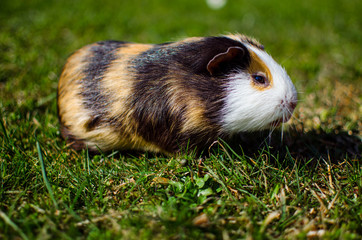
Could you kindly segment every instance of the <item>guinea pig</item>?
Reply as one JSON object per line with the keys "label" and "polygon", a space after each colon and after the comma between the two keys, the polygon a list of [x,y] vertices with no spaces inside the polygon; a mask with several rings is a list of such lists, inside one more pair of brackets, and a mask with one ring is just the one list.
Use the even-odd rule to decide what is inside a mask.
{"label": "guinea pig", "polygon": [[70,56],[64,67],[59,80],[57,103],[62,135],[75,150],[87,148],[91,151],[129,150],[159,152],[167,154],[171,154],[187,149],[204,149],[220,138],[226,139],[238,133],[262,130],[275,127],[281,123],[289,120],[297,104],[297,92],[286,71],[265,52],[263,46],[254,39],[241,35],[227,35],[227,36],[187,38],[181,41],[158,44],[144,44],[116,41],[102,41],[83,47]]}

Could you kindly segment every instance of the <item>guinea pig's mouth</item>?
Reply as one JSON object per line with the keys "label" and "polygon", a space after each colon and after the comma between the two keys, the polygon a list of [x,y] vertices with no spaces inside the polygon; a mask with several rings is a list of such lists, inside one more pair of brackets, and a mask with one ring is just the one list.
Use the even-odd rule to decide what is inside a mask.
{"label": "guinea pig's mouth", "polygon": [[270,127],[274,127],[272,128],[278,127],[281,123],[285,123],[285,122],[289,121],[289,120],[292,116],[294,110],[297,104],[296,101],[286,102],[283,100],[282,99],[281,105],[282,105],[284,110],[281,117],[279,119],[275,120],[270,123]]}

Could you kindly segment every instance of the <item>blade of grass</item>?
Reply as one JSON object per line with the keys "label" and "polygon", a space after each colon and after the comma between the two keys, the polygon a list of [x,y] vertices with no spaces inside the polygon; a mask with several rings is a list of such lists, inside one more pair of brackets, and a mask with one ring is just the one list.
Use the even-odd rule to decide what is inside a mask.
{"label": "blade of grass", "polygon": [[53,192],[50,184],[47,177],[46,170],[45,166],[42,151],[39,143],[37,140],[36,144],[37,146],[38,156],[40,161],[42,173],[43,179],[46,187],[49,193],[50,197],[53,202],[54,205],[57,210],[58,208],[58,206],[56,200],[55,200]]}
{"label": "blade of grass", "polygon": [[4,137],[5,143],[9,143],[9,138],[4,124],[2,120],[0,118],[0,123],[2,130],[4,134]]}
{"label": "blade of grass", "polygon": [[28,239],[28,238],[20,228],[8,217],[5,213],[0,210],[0,216],[5,222],[6,223],[10,226],[17,232],[18,232],[21,237],[22,238],[26,240]]}
{"label": "blade of grass", "polygon": [[268,211],[271,211],[271,209],[257,197],[253,194],[243,189],[237,188],[237,190],[249,196],[262,206],[264,206],[262,207]]}

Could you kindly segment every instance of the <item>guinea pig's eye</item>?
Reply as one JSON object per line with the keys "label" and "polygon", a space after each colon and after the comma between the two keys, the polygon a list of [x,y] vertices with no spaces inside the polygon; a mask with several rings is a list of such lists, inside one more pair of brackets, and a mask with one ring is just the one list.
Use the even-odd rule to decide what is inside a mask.
{"label": "guinea pig's eye", "polygon": [[268,81],[266,76],[264,76],[266,75],[262,73],[258,73],[256,74],[252,74],[253,81],[258,84],[261,85],[268,85]]}

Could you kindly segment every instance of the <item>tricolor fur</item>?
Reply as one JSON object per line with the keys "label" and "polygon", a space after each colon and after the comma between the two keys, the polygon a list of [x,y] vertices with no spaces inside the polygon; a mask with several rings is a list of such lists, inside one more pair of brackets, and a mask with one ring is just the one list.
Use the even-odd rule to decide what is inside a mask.
{"label": "tricolor fur", "polygon": [[[112,41],[99,42],[80,49],[69,58],[60,77],[58,89],[58,110],[62,134],[72,145],[75,149],[88,148],[92,150],[100,149],[104,151],[115,149],[148,151],[170,153],[176,152],[186,147],[203,149],[220,137],[227,137],[239,132],[260,130],[270,127],[274,122],[289,120],[296,103],[296,91],[286,72],[264,51],[262,46],[254,40],[240,35],[231,35],[220,37],[190,38],[177,42],[154,45]],[[265,82],[256,81],[264,78]]]}

